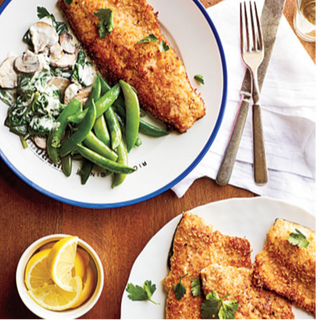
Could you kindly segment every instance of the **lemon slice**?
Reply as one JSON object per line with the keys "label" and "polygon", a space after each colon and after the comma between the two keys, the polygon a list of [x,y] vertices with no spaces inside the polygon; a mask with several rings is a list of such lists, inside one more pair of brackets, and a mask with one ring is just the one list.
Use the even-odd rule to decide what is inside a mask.
{"label": "lemon slice", "polygon": [[81,278],[78,276],[70,280],[69,285],[73,288],[72,292],[62,290],[62,289],[55,284],[45,285],[41,287],[30,290],[27,291],[31,298],[39,305],[44,308],[55,311],[61,311],[72,308],[79,299],[81,295],[82,291],[82,283]]}
{"label": "lemon slice", "polygon": [[91,264],[89,264],[86,270],[85,276],[83,282],[83,286],[81,295],[78,301],[75,303],[74,308],[79,306],[83,304],[87,299],[91,297],[92,293],[93,293],[96,286],[96,278],[94,270]]}
{"label": "lemon slice", "polygon": [[83,260],[85,268],[87,268],[89,264],[90,258],[90,257],[87,251],[83,249],[78,247],[77,250],[77,254],[80,254]]}
{"label": "lemon slice", "polygon": [[72,292],[75,288],[70,283],[73,277],[72,270],[75,265],[75,261],[78,239],[78,237],[67,237],[60,240],[54,244],[49,253],[47,259],[47,267],[50,275],[55,284],[62,289],[66,291]]}
{"label": "lemon slice", "polygon": [[47,258],[50,251],[50,249],[46,249],[48,250],[43,250],[39,252],[32,256],[32,257],[28,262],[25,273],[25,283],[27,287],[28,290],[34,289],[44,285],[44,284],[48,284],[49,285],[54,283],[51,279],[49,272],[47,270]]}

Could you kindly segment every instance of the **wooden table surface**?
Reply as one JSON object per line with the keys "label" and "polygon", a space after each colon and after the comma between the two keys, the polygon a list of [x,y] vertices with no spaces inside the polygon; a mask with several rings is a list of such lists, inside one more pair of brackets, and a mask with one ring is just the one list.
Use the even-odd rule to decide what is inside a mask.
{"label": "wooden table surface", "polygon": [[[38,192],[22,181],[0,159],[0,255],[1,259],[0,274],[0,318],[14,319],[19,318],[32,318],[36,317],[24,306],[18,295],[15,283],[15,274],[18,261],[24,250],[33,242],[41,237],[51,234],[62,233],[76,235],[89,243],[96,251],[100,257],[104,267],[105,277],[104,291],[95,307],[82,318],[119,318],[121,298],[132,266],[136,258],[147,243],[157,231],[173,218],[182,212],[204,204],[224,199],[239,197],[254,197],[251,192],[230,186],[220,187],[210,178],[202,178],[196,181],[182,198],[178,199],[171,190],[142,203],[122,208],[110,209],[89,209],[76,207],[58,202]],[[284,14],[291,25],[296,0],[287,0]],[[311,57],[315,62],[315,45],[301,41]],[[216,4],[220,0],[201,0],[206,8]]]}

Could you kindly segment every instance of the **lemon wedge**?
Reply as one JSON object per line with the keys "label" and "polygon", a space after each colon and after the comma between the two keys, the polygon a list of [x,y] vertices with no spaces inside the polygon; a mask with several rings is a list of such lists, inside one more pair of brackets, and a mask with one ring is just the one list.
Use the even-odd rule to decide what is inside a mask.
{"label": "lemon wedge", "polygon": [[49,272],[47,270],[47,258],[50,251],[50,249],[46,249],[39,252],[33,255],[31,259],[28,262],[25,273],[25,283],[28,290],[34,289],[43,286],[44,284],[48,284],[49,285],[54,283],[51,279]]}
{"label": "lemon wedge", "polygon": [[71,281],[73,280],[72,268],[73,269],[75,265],[76,253],[77,249],[78,237],[66,237],[58,241],[57,241],[51,249],[47,257],[47,265],[48,271],[52,279],[57,286],[61,289],[65,291],[72,292],[75,290],[75,286],[71,285]]}
{"label": "lemon wedge", "polygon": [[72,287],[72,292],[62,290],[60,287],[55,284],[45,284],[44,286],[33,289],[27,291],[30,296],[36,303],[44,308],[55,311],[61,311],[72,308],[79,299],[81,295],[82,291],[82,283],[81,278],[78,276],[71,279],[68,286]]}
{"label": "lemon wedge", "polygon": [[83,249],[78,247],[77,250],[77,254],[80,254],[83,260],[85,268],[87,268],[89,264],[90,258],[89,254],[88,253],[88,252]]}
{"label": "lemon wedge", "polygon": [[87,267],[83,282],[83,286],[81,295],[78,300],[73,307],[77,307],[81,305],[91,296],[94,291],[96,284],[96,278],[94,269],[90,263]]}

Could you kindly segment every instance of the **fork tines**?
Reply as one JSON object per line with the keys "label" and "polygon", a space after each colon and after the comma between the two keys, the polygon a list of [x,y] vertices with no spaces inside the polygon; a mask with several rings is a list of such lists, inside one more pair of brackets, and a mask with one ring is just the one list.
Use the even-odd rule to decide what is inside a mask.
{"label": "fork tines", "polygon": [[[241,45],[242,51],[248,51],[255,50],[253,51],[263,50],[263,40],[260,23],[257,8],[255,0],[254,3],[254,11],[251,0],[249,3],[250,10],[250,14],[249,16],[246,2],[240,4],[240,23],[241,41]],[[244,38],[244,34],[246,35],[245,40]],[[250,16],[250,22],[248,21]],[[243,18],[244,15],[244,20]],[[251,33],[250,31],[251,28]]]}

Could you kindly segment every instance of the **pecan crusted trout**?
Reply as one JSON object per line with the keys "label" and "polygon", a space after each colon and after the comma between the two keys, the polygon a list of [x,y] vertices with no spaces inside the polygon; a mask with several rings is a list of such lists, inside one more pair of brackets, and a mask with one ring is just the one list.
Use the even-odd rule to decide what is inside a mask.
{"label": "pecan crusted trout", "polygon": [[[315,297],[316,259],[316,252],[315,233],[309,229],[289,221],[278,219],[269,231],[267,235],[267,239],[263,251],[258,254],[254,265],[254,280],[256,285],[268,288],[287,298],[306,310],[315,315],[316,303]],[[303,233],[309,242],[309,244],[306,248],[302,248],[292,245],[288,240],[289,234],[296,231],[296,229]]]}
{"label": "pecan crusted trout", "polygon": [[293,319],[294,315],[292,311],[292,307],[290,302],[271,291],[255,287],[252,282],[252,270],[245,268],[238,268],[230,266],[224,266],[213,264],[202,270],[200,274],[201,276],[202,288],[205,295],[214,290],[222,297],[228,294],[230,295],[226,300],[236,299],[238,303],[238,309],[235,313],[235,319]]}
{"label": "pecan crusted trout", "polygon": [[[250,244],[248,240],[236,237],[226,236],[217,231],[214,231],[212,226],[208,225],[199,217],[185,212],[176,231],[173,242],[172,253],[170,260],[170,271],[168,276],[164,279],[163,283],[167,292],[166,307],[166,318],[173,319],[199,319],[201,312],[202,296],[193,297],[191,290],[191,283],[193,279],[199,277],[200,271],[211,264],[216,263],[238,267],[251,268],[251,259],[250,255],[251,251]],[[185,286],[187,291],[184,297],[180,300],[176,299],[173,286],[179,282],[181,275],[189,274],[181,280]]]}
{"label": "pecan crusted trout", "polygon": [[[172,46],[167,52],[159,52],[159,42],[169,43],[161,32],[157,17],[152,8],[145,0],[74,0],[71,5],[66,5],[63,0],[59,0],[58,3],[66,16],[74,32],[104,77],[113,84],[122,79],[131,84],[137,91],[141,105],[152,114],[172,127],[176,128],[179,132],[183,132],[192,126],[195,121],[205,115],[205,107],[202,99],[191,86],[183,63],[178,57]],[[103,8],[110,8],[114,14],[114,30],[103,39],[100,38],[98,31],[99,18],[93,14]],[[136,43],[149,35],[153,34],[160,40],[156,42],[142,43]]]}

